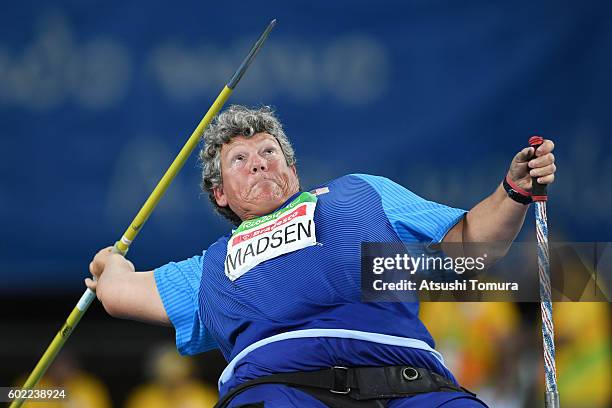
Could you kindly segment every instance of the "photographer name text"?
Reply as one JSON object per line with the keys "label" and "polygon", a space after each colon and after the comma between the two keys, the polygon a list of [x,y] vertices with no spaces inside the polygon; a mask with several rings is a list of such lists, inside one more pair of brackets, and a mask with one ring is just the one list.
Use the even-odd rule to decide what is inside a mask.
{"label": "photographer name text", "polygon": [[473,279],[466,279],[464,280],[457,280],[449,282],[440,282],[428,280],[423,280],[418,283],[414,281],[406,280],[401,280],[397,282],[386,282],[382,280],[373,280],[373,289],[377,291],[413,291],[417,290],[422,291],[465,291],[469,290],[474,291],[519,291],[519,284],[515,282],[483,282]]}

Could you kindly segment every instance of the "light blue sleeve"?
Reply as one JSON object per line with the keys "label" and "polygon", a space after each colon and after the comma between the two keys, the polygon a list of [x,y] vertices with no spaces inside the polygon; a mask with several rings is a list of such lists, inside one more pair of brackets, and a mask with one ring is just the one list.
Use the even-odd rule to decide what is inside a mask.
{"label": "light blue sleeve", "polygon": [[400,238],[403,242],[417,242],[436,243],[440,242],[451,228],[462,219],[466,211],[450,207],[437,203],[425,200],[402,186],[384,177],[360,174],[355,174],[355,176],[362,178],[376,190],[381,198],[383,209],[389,221]]}
{"label": "light blue sleeve", "polygon": [[199,291],[202,269],[203,255],[193,257],[180,262],[171,262],[154,270],[154,275],[157,288],[168,316],[176,331],[176,346],[181,355],[193,355],[219,347],[207,331],[200,317],[199,300]]}

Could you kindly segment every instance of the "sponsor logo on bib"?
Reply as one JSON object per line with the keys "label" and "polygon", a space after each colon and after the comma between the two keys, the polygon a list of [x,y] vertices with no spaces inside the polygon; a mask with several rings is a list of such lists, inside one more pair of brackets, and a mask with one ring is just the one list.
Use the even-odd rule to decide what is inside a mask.
{"label": "sponsor logo on bib", "polygon": [[233,282],[249,270],[260,263],[286,253],[292,252],[316,244],[314,217],[317,197],[311,193],[303,192],[286,207],[267,215],[251,220],[244,221],[232,235],[228,242],[225,263],[225,274]]}

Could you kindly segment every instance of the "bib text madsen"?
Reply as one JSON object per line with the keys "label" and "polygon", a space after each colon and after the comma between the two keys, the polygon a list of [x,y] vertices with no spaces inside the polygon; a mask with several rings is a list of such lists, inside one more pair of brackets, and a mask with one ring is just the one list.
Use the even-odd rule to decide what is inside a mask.
{"label": "bib text madsen", "polygon": [[308,238],[312,237],[312,219],[305,222],[299,222],[285,227],[276,231],[269,236],[263,236],[259,238],[254,242],[249,243],[246,247],[240,248],[233,254],[227,254],[225,262],[227,270],[234,270],[246,262],[250,257],[254,257],[264,253],[268,250],[274,249],[286,244],[289,244],[300,240],[304,238]]}

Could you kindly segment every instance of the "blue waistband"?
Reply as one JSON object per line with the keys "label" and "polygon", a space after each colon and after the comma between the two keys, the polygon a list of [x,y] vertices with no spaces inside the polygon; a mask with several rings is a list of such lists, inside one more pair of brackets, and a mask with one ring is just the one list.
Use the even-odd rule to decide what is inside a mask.
{"label": "blue waistband", "polygon": [[361,366],[411,365],[429,369],[456,382],[453,376],[436,354],[429,351],[417,348],[387,344],[349,338],[325,337],[309,337],[307,338],[291,338],[268,343],[256,348],[237,361],[233,367],[232,375],[219,382],[220,395],[224,395],[227,391],[236,386],[251,379],[280,372],[303,371],[312,371],[336,366],[356,367]]}

